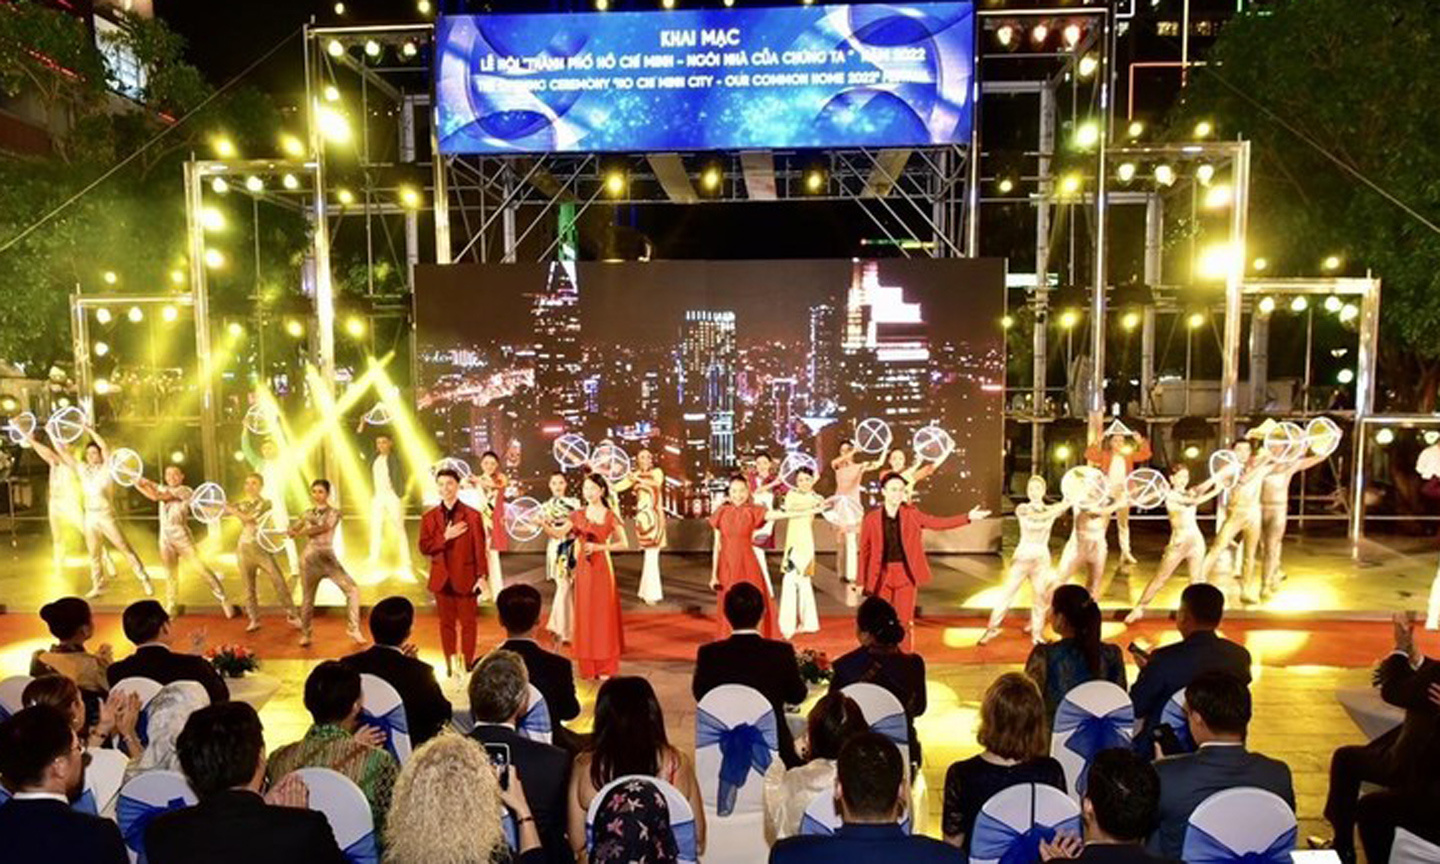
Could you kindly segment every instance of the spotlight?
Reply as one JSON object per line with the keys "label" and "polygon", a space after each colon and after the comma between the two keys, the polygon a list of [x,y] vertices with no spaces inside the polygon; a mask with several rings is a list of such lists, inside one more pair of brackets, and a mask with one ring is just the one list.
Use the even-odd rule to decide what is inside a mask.
{"label": "spotlight", "polygon": [[300,186],[298,179],[292,174],[285,174],[282,178],[282,186],[288,190],[296,190]]}
{"label": "spotlight", "polygon": [[710,166],[705,168],[701,175],[701,183],[703,188],[709,191],[714,191],[720,187],[722,179],[721,171],[716,166]]}
{"label": "spotlight", "polygon": [[1071,23],[1064,28],[1062,32],[1062,36],[1065,43],[1068,47],[1072,48],[1079,43],[1082,35],[1081,27],[1077,24]]}
{"label": "spotlight", "polygon": [[1185,458],[1191,460],[1197,459],[1200,454],[1200,448],[1194,445],[1190,445],[1185,448],[1184,453]]}
{"label": "spotlight", "polygon": [[0,400],[0,409],[9,412],[13,411],[17,408],[18,404],[14,398],[6,397],[2,400]]}
{"label": "spotlight", "polygon": [[338,16],[344,15],[346,8],[344,2],[338,2],[334,4],[334,13]]}
{"label": "spotlight", "polygon": [[1341,369],[1337,375],[1337,381],[1342,384],[1348,384],[1354,381],[1354,374],[1353,370],[1347,369]]}
{"label": "spotlight", "polygon": [[358,316],[350,316],[345,323],[346,332],[352,337],[357,339],[364,336],[366,329],[364,320]]}
{"label": "spotlight", "polygon": [[1091,54],[1087,54],[1081,58],[1077,66],[1077,73],[1082,79],[1091,77],[1097,70],[1099,63],[1097,59]]}
{"label": "spotlight", "polygon": [[1212,280],[1217,280],[1226,278],[1236,263],[1234,251],[1228,243],[1216,243],[1202,250],[1196,267],[1198,276],[1203,279]]}
{"label": "spotlight", "polygon": [[207,248],[204,253],[204,261],[207,268],[216,269],[223,267],[226,262],[225,256],[220,250],[213,248]]}
{"label": "spotlight", "polygon": [[237,462],[242,462],[246,461],[246,457],[243,450],[237,450],[232,454],[232,458]]}
{"label": "spotlight", "polygon": [[94,381],[93,388],[97,395],[105,395],[111,392],[111,386],[107,379],[103,378],[98,378]]}
{"label": "spotlight", "polygon": [[1176,174],[1174,168],[1167,164],[1162,164],[1155,167],[1153,175],[1155,180],[1158,184],[1168,187],[1173,185],[1176,181]]}
{"label": "spotlight", "polygon": [[1196,177],[1202,185],[1208,185],[1213,178],[1215,171],[1214,166],[1208,163],[1203,163],[1196,169]]}
{"label": "spotlight", "polygon": [[1061,444],[1056,446],[1053,452],[1055,460],[1061,462],[1069,461],[1072,452],[1070,446],[1066,444]]}
{"label": "spotlight", "polygon": [[1258,307],[1260,312],[1267,315],[1273,313],[1276,307],[1276,302],[1274,298],[1268,296],[1261,299]]}
{"label": "spotlight", "polygon": [[1008,194],[1014,190],[1014,181],[1007,177],[1001,179],[998,184],[998,191],[1002,194]]}
{"label": "spotlight", "polygon": [[733,7],[735,0],[723,0],[723,5],[728,8]]}
{"label": "spotlight", "polygon": [[675,8],[675,0],[662,0],[661,4],[663,8],[667,10],[671,10]]}
{"label": "spotlight", "polygon": [[296,135],[286,133],[282,135],[280,140],[282,151],[288,155],[296,158],[300,158],[304,157],[306,152],[304,144]]}
{"label": "spotlight", "polygon": [[227,331],[230,336],[234,338],[238,338],[244,335],[244,327],[238,321],[232,321],[227,326]]}
{"label": "spotlight", "polygon": [[93,350],[95,355],[101,357],[106,356],[109,352],[109,348],[108,343],[101,341],[95,343]]}
{"label": "spotlight", "polygon": [[342,188],[337,191],[337,201],[343,206],[347,206],[353,203],[354,197],[352,193],[347,189]]}
{"label": "spotlight", "polygon": [[1330,255],[1323,259],[1321,266],[1324,270],[1332,272],[1339,269],[1342,264],[1342,259],[1336,255]]}
{"label": "spotlight", "polygon": [[1348,303],[1343,305],[1339,311],[1339,320],[1343,323],[1347,323],[1355,319],[1359,314],[1359,310],[1357,306]]}
{"label": "spotlight", "polygon": [[595,0],[595,7],[597,11],[603,12],[608,10],[609,6],[608,0]]}
{"label": "spotlight", "polygon": [[417,52],[417,46],[412,42],[408,41],[403,43],[400,50],[402,55],[407,58],[412,58],[416,56]]}
{"label": "spotlight", "polygon": [[226,194],[229,190],[229,184],[224,178],[216,177],[212,180],[211,185],[212,191],[218,194]]}
{"label": "spotlight", "polygon": [[1069,172],[1063,176],[1060,182],[1059,190],[1062,197],[1068,197],[1076,195],[1080,191],[1082,184],[1082,180],[1081,175],[1077,172]]}
{"label": "spotlight", "polygon": [[299,338],[303,336],[305,332],[304,325],[297,319],[291,318],[286,321],[285,327],[288,334],[295,338]]}
{"label": "spotlight", "polygon": [[1328,295],[1323,302],[1323,307],[1327,312],[1336,313],[1343,307],[1343,302],[1337,295]]}
{"label": "spotlight", "polygon": [[1218,184],[1207,189],[1203,201],[1203,206],[1207,209],[1220,209],[1230,206],[1233,200],[1233,188],[1227,184]]}
{"label": "spotlight", "polygon": [[144,311],[138,306],[131,306],[127,313],[128,320],[133,323],[138,323],[142,321],[144,317]]}
{"label": "spotlight", "polygon": [[[1424,440],[1427,445],[1433,445],[1440,441],[1440,431],[1431,430],[1425,432],[1423,436]],[[10,407],[5,410],[13,410],[13,401],[10,406]]]}
{"label": "spotlight", "polygon": [[179,464],[185,461],[185,453],[181,450],[174,450],[170,455],[170,461],[174,464]]}
{"label": "spotlight", "polygon": [[203,228],[207,231],[221,231],[226,227],[226,223],[223,213],[216,208],[212,207],[206,207],[202,209],[200,221]]}
{"label": "spotlight", "polygon": [[1194,130],[1194,134],[1197,139],[1201,139],[1209,137],[1213,132],[1213,124],[1209,121],[1203,120],[1196,123]]}
{"label": "spotlight", "polygon": [[1258,272],[1262,272],[1268,269],[1268,260],[1263,257],[1256,257],[1252,263],[1252,268]]}
{"label": "spotlight", "polygon": [[105,283],[112,285],[116,284],[118,281],[118,275],[113,271],[107,271],[102,272],[102,278]]}
{"label": "spotlight", "polygon": [[1192,312],[1187,318],[1187,326],[1191,329],[1197,329],[1203,325],[1205,321],[1205,317],[1203,313],[1199,312]]}
{"label": "spotlight", "polygon": [[1079,322],[1079,315],[1074,309],[1067,309],[1059,316],[1059,323],[1060,327],[1067,330],[1072,328]]}
{"label": "spotlight", "polygon": [[1032,41],[1038,44],[1042,43],[1048,38],[1049,30],[1047,24],[1041,23],[1034,26],[1031,32]]}
{"label": "spotlight", "polygon": [[112,318],[112,314],[108,308],[101,307],[97,309],[95,314],[97,322],[101,324],[107,324],[111,322]]}
{"label": "spotlight", "polygon": [[1290,304],[1290,308],[1292,312],[1298,313],[1306,311],[1308,308],[1308,300],[1303,296],[1298,296],[1293,298]]}
{"label": "spotlight", "polygon": [[168,304],[162,308],[162,319],[166,322],[174,322],[178,317],[178,309],[173,305],[168,305]]}
{"label": "spotlight", "polygon": [[1003,47],[1010,47],[1014,41],[1015,31],[1011,25],[1005,24],[996,29],[996,37],[999,44]]}
{"label": "spotlight", "polygon": [[398,193],[400,201],[405,208],[413,210],[418,208],[422,201],[420,193],[412,187],[408,186],[401,186]]}
{"label": "spotlight", "polygon": [[825,182],[824,174],[819,170],[813,169],[806,174],[805,181],[806,187],[809,192],[814,193],[820,192],[824,188]]}
{"label": "spotlight", "polygon": [[1014,317],[1006,313],[1000,321],[1002,329],[1009,329],[1014,325]]}
{"label": "spotlight", "polygon": [[381,52],[381,47],[379,43],[374,40],[367,40],[364,46],[364,50],[367,55],[373,58],[378,57]]}
{"label": "spotlight", "polygon": [[1100,133],[1098,123],[1092,120],[1080,124],[1076,129],[1074,140],[1075,149],[1086,150],[1093,149],[1099,141]]}
{"label": "spotlight", "polygon": [[228,137],[221,136],[217,136],[212,139],[212,147],[217,156],[223,159],[230,159],[235,157],[237,152],[235,145]]}
{"label": "spotlight", "polygon": [[612,170],[606,173],[604,182],[607,193],[613,197],[617,197],[624,193],[626,184],[625,174],[619,170]]}
{"label": "spotlight", "polygon": [[327,45],[327,52],[333,57],[338,58],[342,56],[345,50],[343,45],[337,39],[331,39]]}
{"label": "spotlight", "polygon": [[57,405],[62,408],[70,407],[71,403],[68,397],[60,397],[57,401]]}
{"label": "spotlight", "polygon": [[351,134],[350,124],[344,115],[332,108],[325,106],[319,106],[316,111],[316,121],[322,135],[327,140],[336,144],[345,144],[350,140]]}
{"label": "spotlight", "polygon": [[1127,136],[1132,139],[1137,139],[1143,135],[1145,127],[1143,121],[1135,120],[1130,122],[1127,128]]}
{"label": "spotlight", "polygon": [[430,0],[418,0],[417,5],[417,11],[422,15],[428,16],[432,10],[432,6]]}
{"label": "spotlight", "polygon": [[326,85],[323,90],[323,94],[325,101],[334,102],[339,100],[340,96],[338,88],[333,85]]}
{"label": "spotlight", "polygon": [[1117,169],[1117,177],[1121,182],[1128,183],[1133,179],[1136,173],[1136,165],[1131,162],[1124,162],[1119,165]]}
{"label": "spotlight", "polygon": [[1393,442],[1394,438],[1394,432],[1390,429],[1386,428],[1380,430],[1376,433],[1375,440],[1377,444],[1384,446]]}
{"label": "spotlight", "polygon": [[1140,314],[1132,311],[1123,315],[1121,321],[1122,328],[1127,331],[1133,331],[1139,324],[1141,320]]}

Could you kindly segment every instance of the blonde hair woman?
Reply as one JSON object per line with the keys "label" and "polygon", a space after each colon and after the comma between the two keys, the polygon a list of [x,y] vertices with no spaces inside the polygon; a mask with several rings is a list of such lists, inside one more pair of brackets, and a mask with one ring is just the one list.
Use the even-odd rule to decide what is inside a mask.
{"label": "blonde hair woman", "polygon": [[[416,750],[402,768],[397,778],[387,819],[386,844],[383,859],[386,864],[485,864],[512,862],[535,864],[544,860],[536,827],[515,767],[510,765],[507,785],[503,788],[483,746],[472,740],[446,731]],[[510,810],[517,828],[519,852],[511,853],[501,827],[505,809]]]}

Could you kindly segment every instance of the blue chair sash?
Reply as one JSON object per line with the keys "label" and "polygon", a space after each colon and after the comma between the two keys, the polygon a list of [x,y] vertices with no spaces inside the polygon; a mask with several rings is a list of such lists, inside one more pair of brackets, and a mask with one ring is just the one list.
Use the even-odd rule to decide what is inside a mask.
{"label": "blue chair sash", "polygon": [[884,716],[869,727],[874,732],[882,735],[898,745],[909,746],[909,728],[907,715],[901,713]]}
{"label": "blue chair sash", "polygon": [[0,704],[0,722],[3,722],[7,720],[12,716],[10,711]]}
{"label": "blue chair sash", "polygon": [[1061,703],[1056,714],[1054,729],[1056,733],[1072,732],[1065,744],[1065,748],[1081,757],[1083,763],[1075,785],[1077,794],[1084,795],[1090,761],[1102,750],[1112,748],[1129,748],[1131,741],[1126,729],[1134,726],[1134,710],[1132,705],[1126,704],[1104,715],[1095,715],[1067,700]]}
{"label": "blue chair sash", "polygon": [[94,791],[90,789],[85,789],[80,796],[72,804],[72,809],[91,815],[99,815],[97,804]]}
{"label": "blue chair sash", "polygon": [[676,824],[672,824],[671,829],[677,845],[678,856],[681,861],[694,861],[698,860],[696,825],[693,819],[688,821]]}
{"label": "blue chair sash", "polygon": [[525,736],[551,734],[553,729],[550,714],[547,703],[542,700],[530,706],[525,715],[521,717],[518,726],[518,731]]}
{"label": "blue chair sash", "polygon": [[1189,732],[1188,721],[1183,710],[1180,705],[1172,701],[1167,701],[1163,707],[1159,723],[1170,725],[1174,732],[1179,743],[1185,752],[1192,752],[1196,749]]}
{"label": "blue chair sash", "polygon": [[[148,737],[148,709],[142,709],[139,713],[136,724],[136,734],[142,745],[148,746],[149,742]],[[134,758],[138,757],[139,754],[127,754]]]}
{"label": "blue chair sash", "polygon": [[185,808],[188,804],[183,797],[170,798],[165,805],[155,805],[121,794],[117,800],[116,819],[128,848],[137,853],[137,864],[145,864],[145,832],[152,820],[161,814]]}
{"label": "blue chair sash", "polygon": [[344,849],[343,854],[348,862],[352,864],[378,864],[379,859],[378,846],[374,832],[369,832]]}
{"label": "blue chair sash", "polygon": [[982,810],[977,816],[971,838],[970,846],[972,859],[997,860],[1002,864],[1032,864],[1040,860],[1039,849],[1041,842],[1052,840],[1058,832],[1069,833],[1077,837],[1081,836],[1081,820],[1075,816],[1053,826],[1034,824],[1027,830],[1020,831]]}
{"label": "blue chair sash", "polygon": [[733,811],[739,788],[744,785],[751,769],[763,776],[769,766],[778,747],[778,734],[774,712],[766,712],[755,724],[741,723],[732,728],[705,710],[699,708],[697,715],[696,748],[719,744],[721,761],[716,802],[717,813],[722,816],[730,815]]}
{"label": "blue chair sash", "polygon": [[393,742],[395,734],[399,733],[409,735],[408,723],[402,703],[382,715],[378,715],[362,710],[359,719],[361,725],[372,726],[382,731],[385,735],[385,749],[398,759],[401,758]]}
{"label": "blue chair sash", "polygon": [[825,824],[808,813],[805,813],[802,817],[798,830],[798,834],[802,836],[832,836],[835,830],[830,826]]}
{"label": "blue chair sash", "polygon": [[1222,841],[1192,823],[1187,829],[1182,850],[1183,860],[1189,864],[1291,864],[1291,852],[1295,847],[1299,829],[1293,827],[1282,834],[1266,849],[1256,852],[1237,852]]}

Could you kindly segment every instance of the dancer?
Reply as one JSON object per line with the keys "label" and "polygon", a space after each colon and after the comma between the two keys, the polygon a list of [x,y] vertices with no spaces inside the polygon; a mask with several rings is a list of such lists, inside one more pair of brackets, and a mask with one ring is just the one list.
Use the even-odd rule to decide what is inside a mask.
{"label": "dancer", "polygon": [[1118,498],[1108,497],[1096,507],[1073,506],[1072,531],[1062,551],[1054,586],[1065,584],[1083,567],[1089,571],[1088,589],[1092,597],[1099,597],[1108,555],[1107,528],[1110,516],[1122,507],[1129,507],[1122,487]]}
{"label": "dancer", "polygon": [[[257,453],[254,447],[247,427],[241,435],[242,452],[251,468],[263,477],[263,495],[270,501],[273,517],[279,525],[288,525],[290,521],[287,499],[293,468],[280,458],[280,448],[275,438],[266,438],[261,444]],[[293,579],[299,573],[297,545],[294,540],[287,537],[283,544],[288,566],[287,577]]]}
{"label": "dancer", "polygon": [[917,591],[931,580],[931,572],[923,548],[923,531],[957,528],[989,516],[989,511],[978,506],[963,514],[947,517],[939,517],[926,513],[907,501],[911,487],[900,473],[890,471],[881,480],[882,505],[866,514],[861,530],[860,557],[863,590],[866,595],[878,596],[892,605],[906,630],[904,646],[907,651],[913,647],[913,622]]}
{"label": "dancer", "polygon": [[335,555],[334,536],[340,521],[340,512],[330,505],[331,483],[325,479],[315,479],[310,486],[311,500],[314,506],[302,513],[289,528],[289,536],[308,538],[300,562],[302,593],[301,617],[302,631],[301,646],[309,646],[312,641],[312,622],[316,594],[321,581],[328,578],[344,593],[347,603],[347,635],[357,643],[362,644],[366,641],[360,630],[359,593],[356,584]]}
{"label": "dancer", "polygon": [[387,527],[393,532],[400,568],[407,577],[414,578],[405,523],[404,500],[406,488],[398,455],[394,453],[393,439],[387,434],[379,434],[375,440],[375,455],[371,463],[372,485],[371,517],[369,526],[370,536],[368,561],[372,569],[378,569]]}
{"label": "dancer", "polygon": [[[1119,500],[1127,479],[1137,463],[1146,462],[1152,455],[1150,443],[1141,434],[1132,433],[1135,440],[1133,444],[1128,440],[1130,436],[1123,434],[1111,434],[1100,441],[1091,444],[1084,453],[1088,464],[1100,469],[1105,476],[1113,499]],[[1129,508],[1128,503],[1116,511],[1117,535],[1123,564],[1132,565],[1138,562],[1131,550],[1129,523]]]}
{"label": "dancer", "polygon": [[917,456],[913,464],[908,462],[906,451],[902,448],[897,448],[890,451],[886,458],[886,463],[888,471],[904,479],[906,486],[906,503],[913,503],[915,491],[918,483],[926,479],[938,469],[938,463],[927,462]]}
{"label": "dancer", "polygon": [[636,468],[624,481],[624,488],[635,487],[636,494],[635,526],[638,544],[643,551],[643,560],[638,592],[639,598],[648,605],[654,605],[664,598],[659,564],[661,551],[665,544],[665,516],[663,505],[664,472],[655,463],[653,452],[643,448],[636,455]]}
{"label": "dancer", "polygon": [[[26,442],[49,467],[47,490],[47,511],[52,543],[52,566],[57,577],[63,573],[67,549],[68,535],[72,532],[79,533],[84,540],[83,524],[82,491],[75,471],[57,452],[35,440],[32,431],[26,438]],[[114,568],[109,556],[105,554],[102,558],[107,578],[114,575]],[[54,442],[58,450],[64,446]]]}
{"label": "dancer", "polygon": [[188,563],[200,573],[220,605],[226,618],[234,618],[235,608],[228,602],[218,574],[203,560],[197,549],[189,526],[190,506],[193,490],[184,484],[184,471],[178,464],[166,465],[163,471],[164,485],[158,485],[144,476],[136,479],[136,487],[145,497],[159,504],[159,548],[162,564],[168,577],[166,611],[172,616],[177,614],[181,563]]}
{"label": "dancer", "polygon": [[785,495],[782,509],[787,513],[805,513],[790,520],[786,529],[782,566],[782,585],[778,623],[781,634],[788,640],[797,633],[813,633],[819,631],[818,615],[812,581],[815,562],[815,545],[813,529],[813,514],[824,509],[825,498],[814,492],[815,478],[812,469],[801,467],[793,472],[796,487]]}
{"label": "dancer", "polygon": [[[852,441],[847,440],[840,443],[838,456],[830,463],[835,473],[835,497],[850,499],[856,506],[856,513],[863,512],[861,490],[864,474],[884,466],[884,457],[878,458],[872,462],[857,461],[857,451]],[[845,582],[853,585],[857,582],[859,524],[836,527],[837,538],[837,571]],[[847,600],[858,602],[848,591]]]}
{"label": "dancer", "polygon": [[1206,541],[1198,523],[1198,507],[1219,495],[1223,490],[1213,477],[1192,489],[1188,487],[1190,477],[1188,468],[1182,464],[1172,470],[1166,504],[1171,530],[1170,537],[1156,572],[1144,589],[1138,602],[1124,620],[1127,625],[1133,624],[1143,617],[1148,606],[1182,563],[1186,563],[1191,585],[1205,581],[1204,568]]}
{"label": "dancer", "polygon": [[1263,481],[1272,468],[1270,455],[1262,449],[1257,451],[1248,439],[1239,439],[1232,448],[1244,467],[1230,490],[1225,503],[1226,513],[1204,559],[1203,570],[1205,580],[1214,584],[1214,571],[1222,553],[1238,538],[1243,539],[1243,552],[1236,566],[1240,580],[1242,602],[1249,604],[1259,603],[1260,599],[1252,583],[1254,577],[1256,552],[1259,544],[1261,517],[1260,497]]}
{"label": "dancer", "polygon": [[[775,471],[774,463],[768,453],[762,451],[754,457],[754,469],[748,477],[752,499],[755,504],[768,510],[774,509],[776,491],[783,492],[785,487]],[[773,521],[767,521],[754,533],[752,543],[754,552],[764,578],[764,588],[768,596],[773,596],[766,553],[775,548]]]}
{"label": "dancer", "polygon": [[587,475],[582,485],[584,507],[571,513],[568,525],[563,528],[547,525],[543,529],[553,539],[575,538],[576,554],[574,603],[577,614],[574,623],[574,652],[581,676],[588,679],[607,678],[618,674],[620,656],[624,648],[619,596],[610,551],[628,548],[625,532],[615,512],[608,482],[596,472]]}
{"label": "dancer", "polygon": [[1260,543],[1264,553],[1261,587],[1261,598],[1268,599],[1286,578],[1281,566],[1282,542],[1287,528],[1289,504],[1289,490],[1294,476],[1325,461],[1329,456],[1309,455],[1285,462],[1276,462],[1261,482],[1261,508]]}
{"label": "dancer", "polygon": [[499,456],[493,451],[486,451],[480,458],[480,474],[469,476],[468,483],[480,491],[479,509],[481,513],[486,534],[488,591],[482,588],[481,599],[493,601],[505,587],[499,552],[508,550],[508,540],[504,525],[504,499],[508,481],[505,474],[499,470],[500,464]]}
{"label": "dancer", "polygon": [[[453,468],[440,468],[434,475],[441,502],[422,516],[419,540],[419,551],[431,559],[427,586],[434,596],[437,609],[447,677],[465,674],[475,656],[477,612],[476,593],[483,583],[487,562],[483,521],[480,512],[459,500],[460,475]],[[458,654],[456,633],[459,629]]]}
{"label": "dancer", "polygon": [[[774,638],[777,629],[774,608],[767,580],[753,551],[755,534],[768,522],[816,515],[820,509],[787,511],[770,510],[751,501],[750,481],[742,475],[735,475],[730,479],[726,500],[712,514],[709,521],[715,533],[716,555],[717,564],[709,586],[717,592],[717,611],[724,608],[725,593],[736,584],[747,582],[762,590],[766,606],[760,629],[764,638]],[[730,636],[729,625],[723,614],[717,614],[718,639]]]}
{"label": "dancer", "polygon": [[269,576],[278,599],[285,610],[287,623],[298,630],[302,625],[295,606],[290,585],[273,554],[259,544],[258,534],[260,522],[273,513],[271,502],[263,496],[264,476],[258,472],[252,472],[245,479],[243,496],[239,501],[226,504],[225,513],[238,519],[242,526],[236,553],[238,569],[246,589],[246,609],[249,620],[246,632],[253,632],[261,628],[257,587],[258,572],[262,570]]}
{"label": "dancer", "polygon": [[984,633],[977,644],[986,645],[1000,634],[1003,621],[1021,585],[1029,581],[1032,592],[1029,632],[1037,645],[1044,641],[1043,634],[1054,574],[1049,546],[1054,521],[1072,505],[1066,500],[1047,505],[1044,500],[1047,488],[1043,477],[1034,474],[1027,483],[1027,501],[1017,506],[1015,512],[1019,524],[1020,536],[1003,586]]}
{"label": "dancer", "polygon": [[84,501],[84,539],[90,562],[92,589],[85,595],[88,600],[98,597],[104,592],[108,567],[105,560],[105,543],[112,545],[126,558],[147,596],[154,596],[153,585],[141,560],[120,529],[113,505],[114,482],[109,467],[109,450],[104,440],[93,427],[86,425],[83,430],[92,438],[85,446],[83,462],[77,462],[67,447],[52,438],[53,453],[79,476]]}
{"label": "dancer", "polygon": [[[574,564],[574,539],[567,536],[562,539],[547,534],[546,561],[546,577],[556,584],[546,628],[561,644],[568,644],[573,640],[574,626],[573,574]],[[542,506],[545,523],[556,529],[564,529],[570,524],[570,514],[582,507],[582,502],[568,494],[568,486],[564,474],[558,471],[551,474],[548,484],[551,497]]]}

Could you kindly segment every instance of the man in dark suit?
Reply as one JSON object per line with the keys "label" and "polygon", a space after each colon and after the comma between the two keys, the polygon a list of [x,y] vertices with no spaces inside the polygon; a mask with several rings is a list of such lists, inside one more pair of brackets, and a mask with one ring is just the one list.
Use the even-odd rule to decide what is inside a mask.
{"label": "man in dark suit", "polygon": [[724,613],[733,633],[729,637],[699,647],[692,683],[692,693],[697,701],[719,685],[736,684],[753,688],[769,701],[775,713],[780,756],[787,768],[800,764],[790,729],[785,721],[784,706],[801,704],[807,696],[807,687],[800,675],[795,650],[788,642],[763,638],[757,629],[765,611],[765,601],[759,589],[748,583],[739,583],[725,593]]}
{"label": "man in dark suit", "polygon": [[152,864],[189,864],[200,861],[215,864],[341,864],[346,860],[323,813],[308,810],[308,790],[295,774],[275,786],[267,797],[260,797],[266,764],[261,722],[252,707],[243,702],[209,706],[191,715],[177,741],[177,754],[186,777],[200,801],[195,806],[160,814],[149,824],[145,836],[147,859]]}
{"label": "man in dark suit", "polygon": [[[460,477],[454,469],[442,468],[436,472],[435,480],[441,502],[422,516],[419,538],[419,550],[430,559],[428,586],[435,598],[447,675],[468,670],[473,660],[476,641],[477,598],[488,570],[487,545],[481,512],[459,500]],[[458,649],[456,634],[459,630]]]}
{"label": "man in dark suit", "polygon": [[8,861],[60,861],[77,864],[129,864],[122,836],[113,821],[73,810],[69,801],[81,792],[84,778],[84,750],[65,714],[48,705],[36,705],[20,711],[0,725],[0,776],[14,793],[10,801],[0,808],[0,859]]}
{"label": "man in dark suit", "polygon": [[170,616],[157,600],[147,599],[130,604],[122,613],[122,626],[127,639],[137,646],[135,653],[112,664],[107,671],[107,678],[111,686],[128,677],[145,677],[163,685],[182,680],[196,681],[205,688],[212,704],[229,701],[228,688],[210,662],[200,656],[176,652],[171,648],[172,632]]}
{"label": "man in dark suit", "polygon": [[1191,735],[1198,746],[1197,752],[1158,759],[1155,766],[1160,779],[1159,825],[1148,846],[1152,854],[1180,860],[1188,820],[1195,808],[1212,794],[1236,787],[1253,787],[1275,793],[1294,810],[1295,802],[1290,768],[1284,763],[1247,750],[1244,742],[1251,717],[1251,701],[1247,683],[1221,670],[1199,674],[1187,687],[1187,719]]}
{"label": "man in dark suit", "polygon": [[497,607],[499,619],[507,635],[506,641],[498,647],[520,654],[525,664],[529,680],[545,697],[552,720],[558,723],[572,720],[579,715],[580,709],[575,686],[571,661],[562,656],[543,649],[534,638],[541,612],[541,598],[537,589],[527,584],[509,586],[498,594]]}
{"label": "man in dark suit", "polygon": [[1062,835],[1041,844],[1041,857],[1043,861],[1072,860],[1095,864],[1176,864],[1171,861],[1150,855],[1145,849],[1145,841],[1156,825],[1160,791],[1160,780],[1151,764],[1127,748],[1112,748],[1099,752],[1089,765],[1086,794],[1082,801],[1084,842],[1079,837]]}
{"label": "man in dark suit", "polygon": [[556,864],[573,864],[575,856],[571,845],[578,845],[567,839],[567,796],[571,762],[570,755],[559,747],[521,737],[515,726],[528,708],[528,679],[523,658],[510,650],[498,649],[477,662],[468,685],[471,708],[476,724],[471,736],[484,745],[505,745],[509,750],[510,764],[523,784],[526,800],[535,820],[546,861]]}
{"label": "man in dark suit", "polygon": [[1158,727],[1163,709],[1175,692],[1187,687],[1196,676],[1207,671],[1223,671],[1247,684],[1250,680],[1251,657],[1247,649],[1215,633],[1224,614],[1224,593],[1215,586],[1202,583],[1188,586],[1182,593],[1175,623],[1183,641],[1157,649],[1148,656],[1136,654],[1140,672],[1131,690],[1131,696],[1140,724],[1134,739],[1137,753],[1151,759],[1154,751],[1153,731]]}
{"label": "man in dark suit", "polygon": [[373,647],[341,659],[342,663],[360,673],[375,675],[390,684],[401,697],[410,729],[412,746],[416,747],[433,737],[452,720],[452,708],[438,684],[432,666],[417,658],[415,646],[409,642],[414,620],[414,606],[407,598],[395,596],[383,599],[373,607],[369,617],[369,626],[374,643]]}
{"label": "man in dark suit", "polygon": [[839,753],[835,789],[838,810],[843,823],[833,836],[803,835],[781,839],[771,848],[770,864],[840,864],[891,861],[910,864],[958,864],[962,861],[959,849],[935,839],[906,833],[900,825],[909,795],[903,760],[899,751],[890,740],[876,733],[864,732],[848,740]]}

